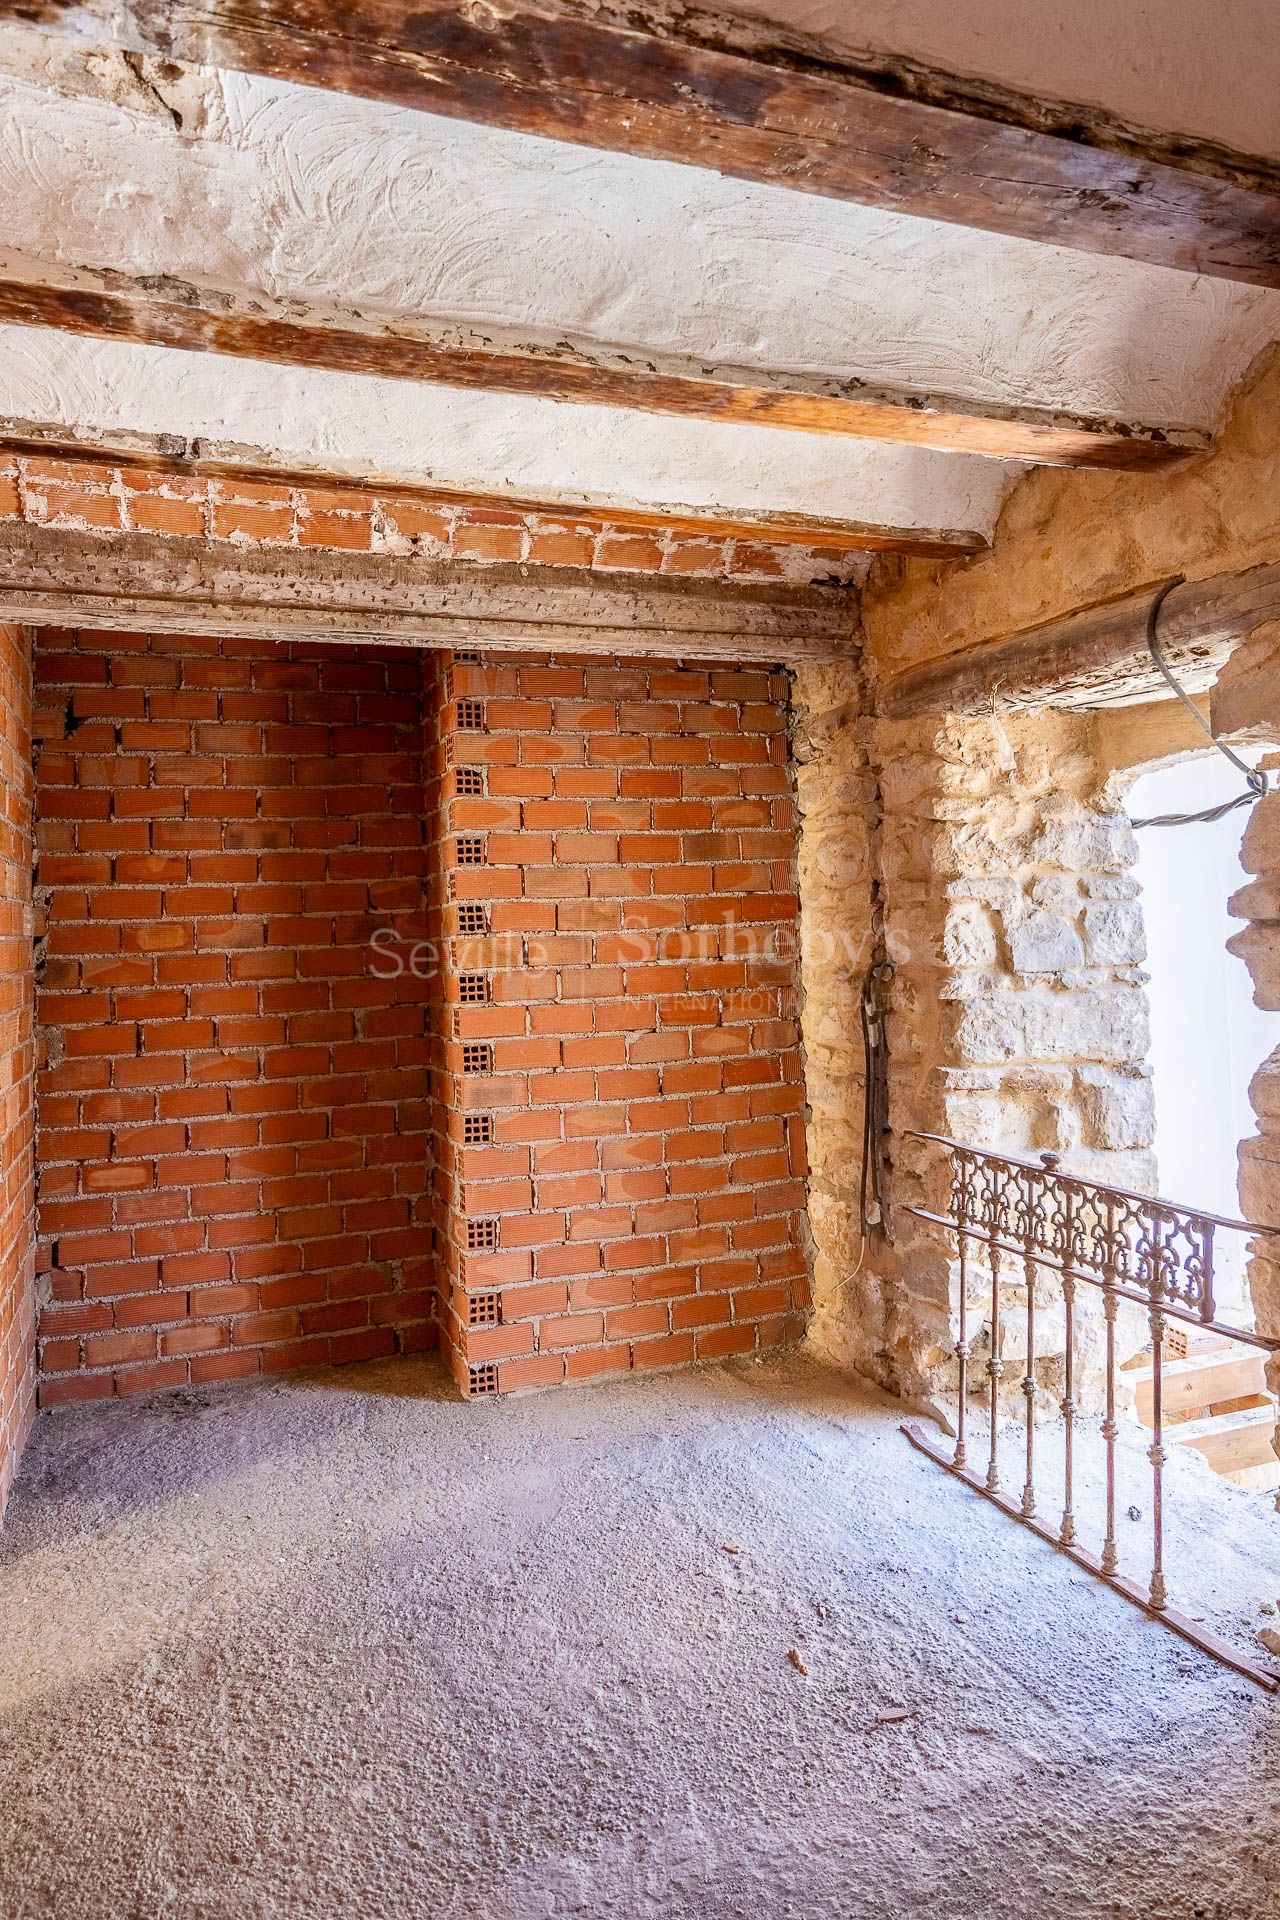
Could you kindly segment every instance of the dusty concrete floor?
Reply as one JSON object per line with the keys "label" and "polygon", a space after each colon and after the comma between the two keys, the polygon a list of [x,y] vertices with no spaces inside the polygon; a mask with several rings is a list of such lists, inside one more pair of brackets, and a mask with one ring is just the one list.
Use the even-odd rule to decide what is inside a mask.
{"label": "dusty concrete floor", "polygon": [[[895,1410],[798,1357],[477,1407],[456,1403],[430,1361],[71,1412],[40,1422],[0,1543],[0,1914],[66,1920],[403,1920],[650,1920],[993,1919],[1275,1915],[1280,1897],[1280,1703],[1204,1660],[940,1473],[897,1434]],[[1276,1576],[1273,1517],[1239,1495],[1240,1528],[1213,1605],[1242,1624]]]}

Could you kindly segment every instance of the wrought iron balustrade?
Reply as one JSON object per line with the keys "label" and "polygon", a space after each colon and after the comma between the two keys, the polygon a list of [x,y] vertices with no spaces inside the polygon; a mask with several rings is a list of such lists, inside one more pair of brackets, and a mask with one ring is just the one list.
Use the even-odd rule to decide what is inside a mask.
{"label": "wrought iron balustrade", "polygon": [[[902,1210],[948,1231],[956,1241],[959,1264],[957,1335],[958,1398],[954,1443],[950,1448],[914,1421],[902,1427],[914,1445],[1191,1643],[1272,1691],[1280,1689],[1276,1676],[1170,1605],[1165,1572],[1163,1347],[1171,1323],[1185,1324],[1269,1352],[1280,1351],[1280,1342],[1218,1320],[1214,1288],[1215,1237],[1220,1231],[1280,1237],[1280,1228],[1258,1226],[1064,1173],[1054,1153],[1032,1159],[987,1151],[934,1133],[912,1132],[907,1137],[944,1149],[951,1161],[950,1213],[909,1205]],[[1152,1473],[1152,1552],[1149,1582],[1143,1585],[1120,1571],[1117,1535],[1117,1321],[1122,1300],[1146,1310],[1152,1346],[1152,1439],[1146,1453]],[[1104,1328],[1104,1410],[1099,1429],[1105,1447],[1105,1530],[1099,1554],[1080,1545],[1074,1505],[1077,1431],[1082,1419],[1076,1396],[1079,1285],[1099,1290]],[[1060,1278],[1064,1324],[1062,1360],[1063,1503],[1056,1525],[1039,1517],[1036,1486],[1037,1276],[1044,1271]],[[1010,1267],[1025,1286],[1024,1434],[1019,1494],[1005,1491],[1001,1451],[1000,1402],[1005,1373],[1002,1292]],[[984,1470],[969,1465],[971,1343],[969,1281],[975,1252],[990,1275],[990,1351],[985,1363],[989,1432]]]}

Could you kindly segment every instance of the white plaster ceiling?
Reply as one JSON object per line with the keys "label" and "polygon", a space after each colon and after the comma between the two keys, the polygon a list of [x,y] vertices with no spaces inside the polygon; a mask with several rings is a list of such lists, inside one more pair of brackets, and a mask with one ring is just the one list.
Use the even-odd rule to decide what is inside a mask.
{"label": "white plaster ceiling", "polygon": [[[673,353],[720,364],[841,373],[930,392],[1110,415],[1158,426],[1213,426],[1228,386],[1280,328],[1280,294],[1015,240],[733,180],[706,171],[575,147],[241,75],[196,73],[144,84],[116,55],[91,56],[12,28],[0,32],[0,253],[139,275],[160,274],[324,311],[491,325],[526,338]],[[969,456],[306,371],[0,328],[0,413],[74,427],[187,433],[451,485],[549,491],[569,498],[809,513],[888,525],[989,529],[1016,468]]]}
{"label": "white plaster ceiling", "polygon": [[730,12],[820,39],[833,50],[855,56],[869,50],[906,56],[922,64],[1052,100],[1101,109],[1138,127],[1212,141],[1261,157],[1280,159],[1280,15],[1275,0],[1068,0],[860,0],[855,8],[843,0],[734,0]]}
{"label": "white plaster ceiling", "polygon": [[509,395],[474,393],[94,340],[34,329],[0,327],[0,415],[150,433],[173,433],[297,456],[302,464],[467,489],[541,495],[585,503],[736,508],[746,513],[786,511],[895,526],[988,530],[1011,471],[1002,464],[857,441],[693,421]]}

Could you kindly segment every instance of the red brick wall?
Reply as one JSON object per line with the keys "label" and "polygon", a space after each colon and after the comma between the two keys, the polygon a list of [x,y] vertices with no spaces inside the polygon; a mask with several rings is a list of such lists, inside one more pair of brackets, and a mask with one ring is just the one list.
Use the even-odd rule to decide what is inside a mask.
{"label": "red brick wall", "polygon": [[504,1391],[754,1350],[798,1336],[808,1298],[803,1240],[803,1091],[794,999],[796,900],[786,674],[605,660],[470,662],[456,655],[44,631],[36,647],[39,888],[49,905],[39,1012],[47,1057],[40,1077],[41,1234],[52,1297],[40,1324],[44,1403],[375,1355],[443,1340],[464,1391]]}
{"label": "red brick wall", "polygon": [[46,1057],[39,1079],[41,1238],[53,1296],[40,1323],[43,1404],[381,1354],[435,1340],[426,1199],[426,982],[412,974],[386,979],[369,962],[373,934],[420,918],[424,868],[421,657],[404,651],[43,631],[37,636],[39,884],[49,903],[39,1011]]}
{"label": "red brick wall", "polygon": [[510,562],[624,572],[645,572],[754,582],[855,580],[866,558],[861,552],[711,535],[660,525],[649,531],[611,524],[598,510],[577,518],[364,490],[357,486],[281,485],[174,475],[89,461],[0,455],[0,517],[104,533],[129,532],[204,538],[251,546],[318,547],[341,551],[418,551],[433,559],[454,558],[477,564]]}
{"label": "red brick wall", "polygon": [[[441,1051],[448,1140],[441,1147],[443,1334],[458,1380],[473,1391],[506,1390],[751,1351],[799,1336],[809,1295],[802,1237],[804,1098],[795,1004],[796,893],[786,674],[566,659],[461,664],[450,672],[439,757],[449,1025]],[[466,908],[484,912],[486,932],[466,938]],[[492,1140],[467,1143],[467,1121]],[[466,975],[483,1003],[464,1004]]]}
{"label": "red brick wall", "polygon": [[30,641],[25,633],[0,626],[0,1513],[4,1506],[35,1407],[34,1268],[35,1224],[33,1067],[32,812]]}

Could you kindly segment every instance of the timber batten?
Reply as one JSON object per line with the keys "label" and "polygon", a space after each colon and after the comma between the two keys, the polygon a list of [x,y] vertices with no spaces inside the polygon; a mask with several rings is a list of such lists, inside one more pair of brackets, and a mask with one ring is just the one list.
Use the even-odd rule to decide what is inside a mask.
{"label": "timber batten", "polygon": [[[885,681],[878,694],[877,711],[882,718],[901,719],[932,713],[975,715],[1001,708],[1049,706],[1084,708],[1167,694],[1167,687],[1152,660],[1146,636],[1147,615],[1161,581],[1020,632],[923,663]],[[1174,585],[1161,604],[1159,638],[1167,663],[1191,690],[1201,690],[1212,679],[1234,646],[1262,622],[1280,617],[1280,562]]]}
{"label": "timber batten", "polygon": [[844,588],[738,584],[656,576],[604,575],[581,570],[508,564],[483,564],[306,548],[242,549],[189,536],[96,533],[11,522],[0,526],[0,620],[30,625],[79,625],[97,629],[230,636],[267,632],[281,639],[380,642],[421,647],[477,646],[497,650],[730,659],[836,661],[853,657],[855,600]]}
{"label": "timber batten", "polygon": [[371,494],[449,509],[478,508],[591,529],[748,541],[767,546],[812,549],[821,553],[886,552],[931,559],[961,558],[989,551],[990,539],[973,529],[869,523],[796,512],[705,507],[690,505],[652,506],[430,484],[402,473],[314,464],[309,466],[264,448],[176,435],[124,430],[77,431],[60,424],[0,415],[0,454],[17,459],[57,459],[89,474],[105,468],[306,489],[318,486],[334,496]]}
{"label": "timber batten", "polygon": [[600,148],[712,168],[730,175],[1033,240],[1266,286],[1280,286],[1280,168],[1216,144],[1134,128],[1098,109],[1041,100],[884,54],[840,59],[816,41],[715,13],[662,7],[586,11],[561,0],[495,0],[463,9],[450,0],[370,0],[344,32],[319,0],[259,0],[249,9],[228,0],[83,0],[0,0],[0,16],[182,62],[232,68]]}
{"label": "timber batten", "polygon": [[1159,465],[1205,450],[1209,436],[1191,427],[1148,424],[889,386],[836,375],[804,375],[566,343],[506,339],[469,328],[366,321],[358,315],[306,315],[238,301],[185,281],[132,280],[115,272],[69,271],[27,261],[0,261],[0,324],[38,327],[136,344],[484,392],[495,392],[721,423],[857,438],[1041,464],[1128,469]]}

